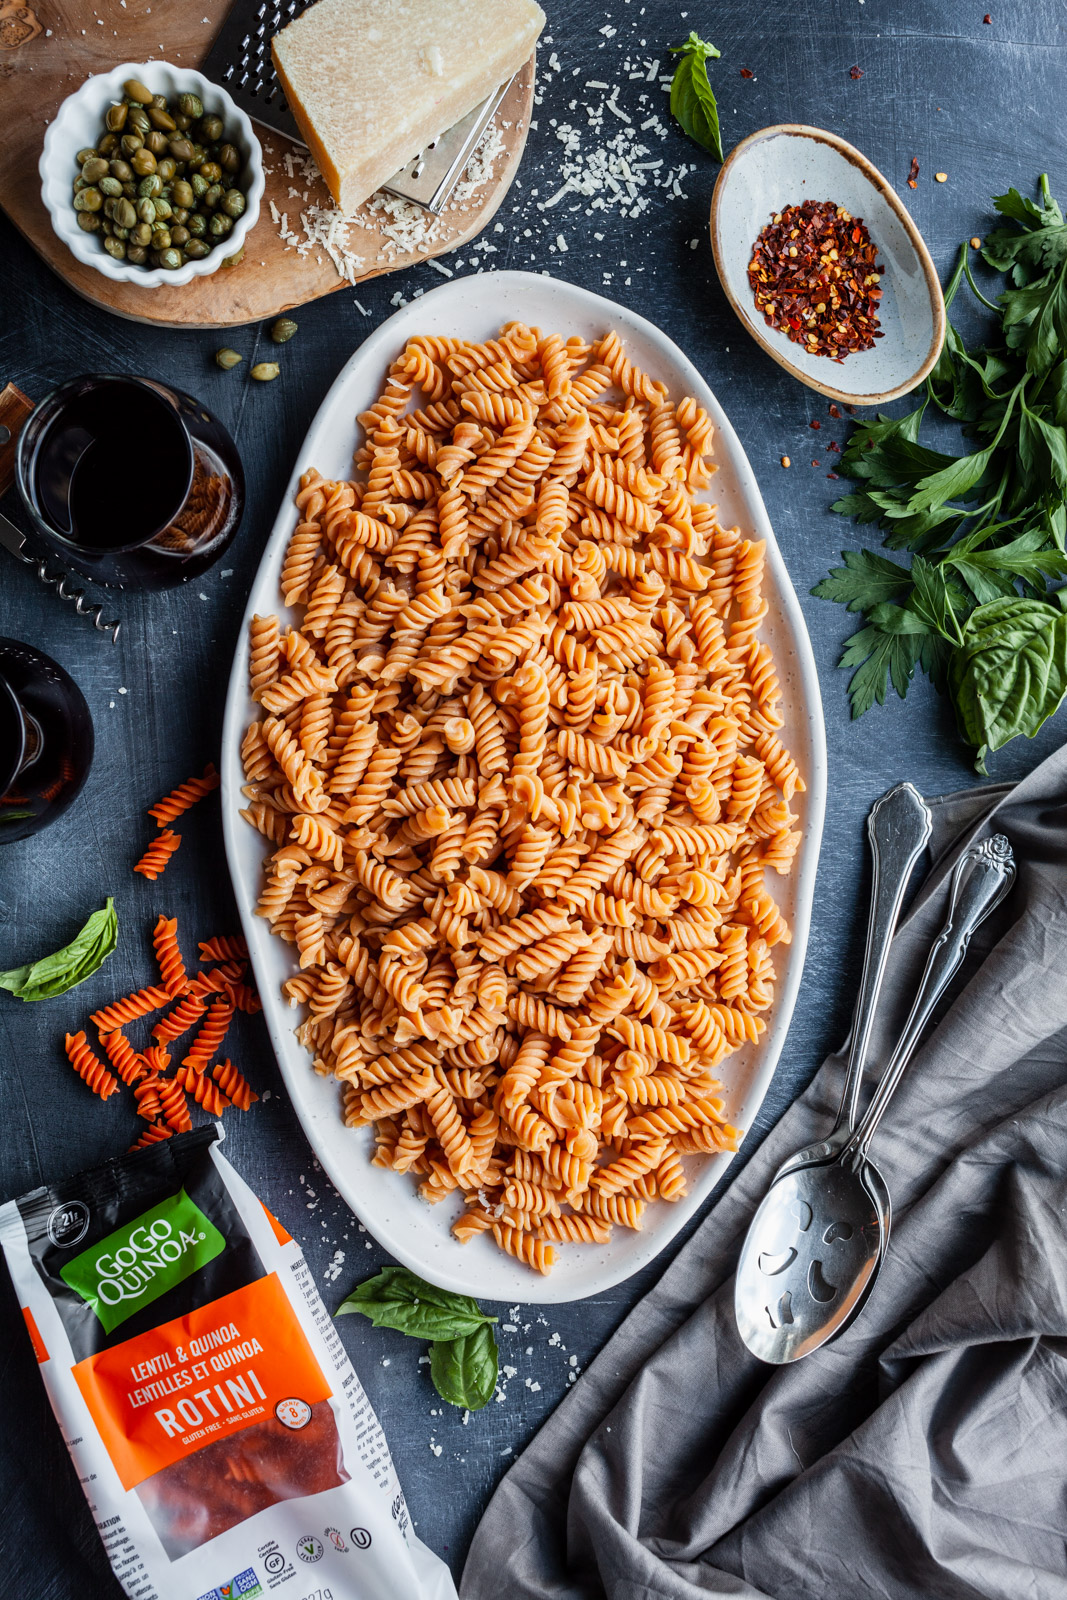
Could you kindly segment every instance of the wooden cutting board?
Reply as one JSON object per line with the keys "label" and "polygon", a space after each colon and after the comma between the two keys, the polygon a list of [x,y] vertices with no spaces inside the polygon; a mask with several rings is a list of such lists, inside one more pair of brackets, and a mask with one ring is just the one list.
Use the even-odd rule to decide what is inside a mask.
{"label": "wooden cutting board", "polygon": [[[0,0],[0,205],[45,261],[78,293],[128,319],[170,327],[226,327],[264,319],[351,285],[341,279],[326,253],[313,249],[306,257],[285,245],[271,211],[271,202],[289,218],[289,229],[300,235],[299,212],[309,205],[330,203],[324,183],[289,177],[285,157],[292,150],[298,173],[308,153],[273,131],[256,127],[265,152],[266,190],[259,220],[246,241],[243,261],[179,288],[143,288],[113,281],[75,259],[53,230],[41,198],[38,165],[45,129],[61,102],[88,77],[126,61],[161,60],[197,68],[225,15],[224,0]],[[533,57],[511,85],[496,115],[504,144],[488,181],[467,202],[445,210],[436,238],[420,249],[403,251],[390,242],[369,212],[366,227],[350,229],[350,246],[364,259],[355,281],[362,281],[456,248],[482,231],[509,189],[523,151],[533,102],[534,68]]]}

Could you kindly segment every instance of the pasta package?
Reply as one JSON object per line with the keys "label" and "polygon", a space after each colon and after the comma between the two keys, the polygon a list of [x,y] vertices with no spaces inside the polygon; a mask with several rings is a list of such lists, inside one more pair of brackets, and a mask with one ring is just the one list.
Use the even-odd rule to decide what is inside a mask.
{"label": "pasta package", "polygon": [[383,1432],[314,1285],[299,1246],[220,1155],[211,1125],[121,1157],[59,1185],[42,1187],[0,1208],[0,1239],[47,1392],[116,1576],[131,1600],[234,1600],[271,1593],[304,1597],[308,1586],[342,1600],[456,1600],[449,1570],[414,1535]]}
{"label": "pasta package", "polygon": [[415,1179],[426,1202],[443,1202],[457,1240],[486,1238],[536,1271],[549,1272],[561,1247],[608,1244],[614,1227],[641,1228],[647,1202],[678,1202],[695,1160],[737,1147],[718,1069],[764,1034],[780,952],[792,933],[770,885],[789,873],[801,838],[792,804],[805,782],[784,742],[783,690],[762,628],[764,544],[720,523],[707,495],[715,472],[713,422],[692,396],[677,398],[631,361],[613,330],[592,342],[511,322],[485,344],[429,334],[412,337],[389,369],[379,399],[359,417],[362,434],[350,481],[304,472],[296,496],[297,521],[279,574],[284,613],[251,618],[250,693],[259,713],[243,737],[245,817],[272,846],[257,912],[295,952],[283,995],[308,1013],[296,1031],[320,1074],[337,1080],[345,1125],[374,1130],[375,1165]]}

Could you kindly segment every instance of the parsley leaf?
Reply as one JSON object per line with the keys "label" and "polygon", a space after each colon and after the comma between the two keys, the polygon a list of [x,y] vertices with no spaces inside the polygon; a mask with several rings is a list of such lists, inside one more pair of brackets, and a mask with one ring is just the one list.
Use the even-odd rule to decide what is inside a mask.
{"label": "parsley leaf", "polygon": [[844,567],[834,568],[811,592],[815,596],[845,604],[850,611],[865,611],[881,601],[892,599],[909,586],[911,580],[908,570],[867,550],[841,551]]}

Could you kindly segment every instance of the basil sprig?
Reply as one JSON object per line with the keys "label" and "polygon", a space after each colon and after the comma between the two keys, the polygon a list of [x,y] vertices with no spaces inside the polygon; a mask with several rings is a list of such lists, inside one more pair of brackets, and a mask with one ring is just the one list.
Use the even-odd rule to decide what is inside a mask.
{"label": "basil sprig", "polygon": [[483,1313],[473,1298],[443,1290],[426,1282],[404,1267],[385,1267],[380,1274],[358,1285],[339,1307],[336,1315],[359,1313],[368,1317],[375,1327],[387,1327],[412,1337],[431,1340],[430,1375],[441,1397],[450,1404],[474,1411],[486,1405],[495,1391],[498,1369],[498,1350],[492,1327],[498,1320]]}
{"label": "basil sprig", "polygon": [[0,973],[0,988],[6,989],[22,1001],[38,1001],[56,997],[79,985],[95,973],[116,947],[118,923],[113,901],[109,896],[104,908],[92,914],[73,941],[65,947],[32,963]]}
{"label": "basil sprig", "polygon": [[708,78],[706,63],[709,58],[718,58],[721,53],[715,46],[702,40],[695,32],[691,32],[687,41],[676,47],[669,47],[671,53],[681,55],[672,79],[670,94],[670,110],[687,135],[722,162],[723,154],[717,103]]}
{"label": "basil sprig", "polygon": [[[1067,694],[1067,567],[1067,223],[1042,174],[1038,202],[1010,190],[992,203],[1008,224],[988,233],[981,253],[987,265],[1003,276],[995,302],[977,288],[966,241],[944,293],[947,307],[965,282],[982,305],[996,314],[984,343],[969,349],[952,323],[920,406],[906,416],[856,423],[836,470],[856,486],[832,507],[838,513],[883,527],[886,549],[911,552],[909,566],[865,550],[843,551],[844,566],[833,569],[812,592],[863,614],[863,626],[847,640],[840,665],[853,669],[849,690],[854,718],[884,700],[890,684],[904,698],[917,667],[951,698],[961,736],[977,749],[976,769],[984,773],[986,756],[1017,736],[1033,737]],[[946,454],[921,443],[920,430],[928,408],[957,424],[972,447],[963,455]]]}

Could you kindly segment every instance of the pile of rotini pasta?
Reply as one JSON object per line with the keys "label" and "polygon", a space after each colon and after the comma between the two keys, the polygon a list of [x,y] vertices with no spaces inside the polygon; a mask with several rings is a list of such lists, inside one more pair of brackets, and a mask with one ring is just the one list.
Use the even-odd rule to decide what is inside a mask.
{"label": "pile of rotini pasta", "polygon": [[433,336],[412,338],[392,367],[379,400],[363,415],[351,482],[305,473],[297,496],[298,522],[281,569],[282,600],[300,624],[255,616],[250,639],[251,694],[263,711],[243,739],[248,819],[273,845],[258,909],[300,962],[283,992],[308,1012],[297,1032],[320,1072],[340,1079],[345,1124],[376,1129],[375,1165],[417,1176],[424,1199],[463,1198],[452,1232],[462,1241],[484,1232],[520,1261],[547,1273],[561,1242],[607,1243],[614,1225],[639,1229],[645,1202],[685,1195],[685,1156],[735,1148],[716,1074],[725,1056],[760,1037],[774,991],[774,947],[791,937],[766,877],[789,872],[800,837],[789,802],[805,785],[781,739],[780,687],[761,627],[763,546],[717,524],[714,506],[698,497],[711,483],[712,423],[692,398],[678,402],[630,362],[615,332],[592,344],[512,323],[486,344]]}

